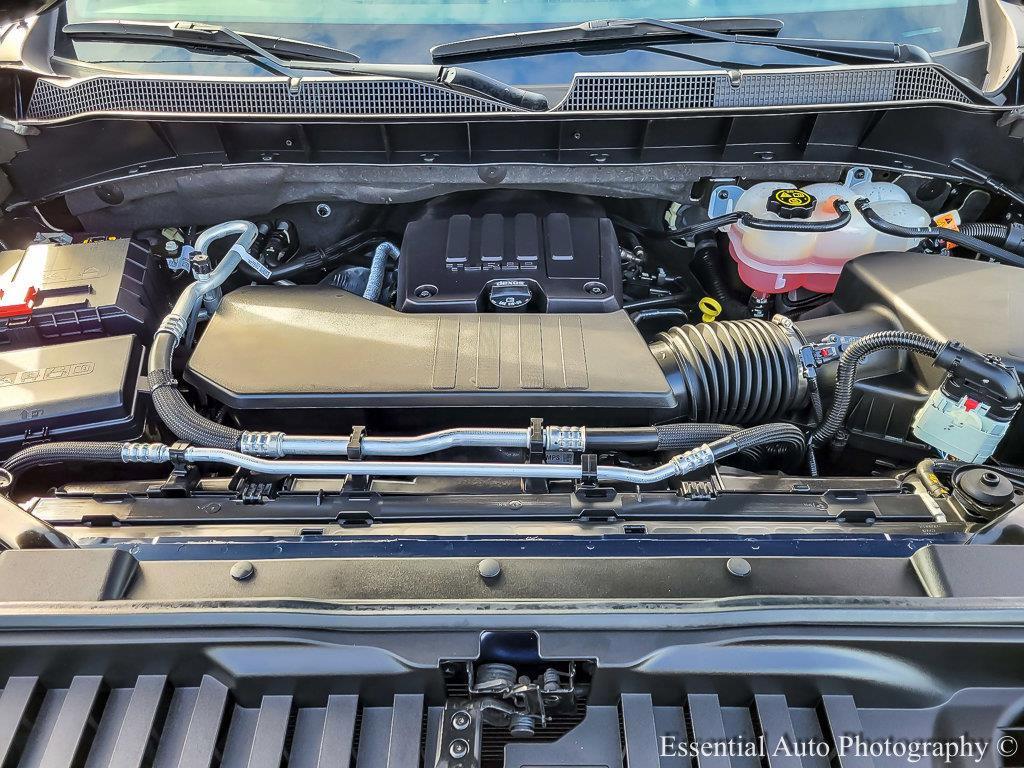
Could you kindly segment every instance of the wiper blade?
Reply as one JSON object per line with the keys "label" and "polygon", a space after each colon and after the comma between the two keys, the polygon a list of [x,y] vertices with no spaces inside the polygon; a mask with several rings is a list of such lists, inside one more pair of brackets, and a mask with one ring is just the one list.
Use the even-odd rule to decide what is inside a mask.
{"label": "wiper blade", "polygon": [[[375,75],[413,80],[474,94],[515,107],[535,111],[548,109],[548,100],[542,95],[516,87],[464,68],[433,65],[380,64],[360,62],[359,57],[350,52],[296,40],[243,33],[220,26],[178,21],[170,24],[111,21],[69,23],[63,27],[64,35],[73,40],[105,41],[170,45],[253,57],[266,68],[290,78],[295,89],[299,86],[303,72],[311,71],[360,76]],[[80,70],[98,69],[85,63],[59,58],[61,63]]]}
{"label": "wiper blade", "polygon": [[310,61],[338,63],[359,61],[359,57],[347,51],[286,38],[238,32],[223,26],[184,21],[164,23],[111,21],[92,21],[66,24],[61,31],[70,40],[117,42],[166,45],[232,54],[257,56],[281,74],[291,75],[291,69],[278,55]]}
{"label": "wiper blade", "polygon": [[635,47],[649,46],[652,41],[688,43],[706,41],[762,46],[823,57],[833,61],[849,63],[880,62],[930,62],[931,58],[925,50],[917,46],[890,42],[872,41],[788,38],[774,36],[783,28],[780,20],[743,17],[734,19],[665,20],[648,18],[596,20],[574,26],[481,37],[441,44],[430,50],[435,63],[490,58],[509,58],[546,51],[571,50],[607,45],[621,48],[626,44],[635,43]]}
{"label": "wiper blade", "polygon": [[[524,110],[543,111],[548,109],[548,99],[543,96],[460,67],[440,67],[436,65],[380,65],[370,62],[362,62],[354,53],[298,40],[237,32],[224,27],[187,22],[160,24],[137,22],[81,22],[63,26],[63,33],[72,40],[82,40],[169,45],[243,55],[253,55],[266,69],[290,78],[293,89],[297,89],[304,73],[317,72],[360,76],[375,75],[412,80],[480,95]],[[62,63],[78,69],[93,69],[79,61],[60,59]]]}
{"label": "wiper blade", "polygon": [[[593,20],[574,26],[544,29],[480,37],[440,44],[430,49],[434,62],[456,61],[462,58],[477,58],[517,51],[566,50],[621,41],[650,43],[671,40],[696,39],[693,30],[697,31],[696,40],[704,32],[727,34],[739,33],[777,35],[783,27],[783,22],[776,19],[739,17],[669,20],[665,22],[649,23],[644,19],[617,19]],[[683,32],[665,27],[669,23],[685,26],[688,30]]]}

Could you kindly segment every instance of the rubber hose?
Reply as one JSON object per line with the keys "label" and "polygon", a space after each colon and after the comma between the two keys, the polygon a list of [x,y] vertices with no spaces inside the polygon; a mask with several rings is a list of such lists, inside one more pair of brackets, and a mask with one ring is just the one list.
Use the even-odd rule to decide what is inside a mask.
{"label": "rubber hose", "polygon": [[972,222],[960,226],[961,233],[993,244],[1019,255],[1024,254],[1024,226],[1018,225],[1011,226],[998,223],[986,222]]}
{"label": "rubber hose", "polygon": [[931,498],[942,499],[950,496],[950,491],[937,476],[937,471],[941,471],[938,464],[954,464],[948,471],[955,469],[955,463],[941,461],[934,458],[927,458],[917,464],[914,472]]}
{"label": "rubber hose", "polygon": [[952,242],[1002,263],[1017,266],[1024,266],[1024,256],[1020,256],[1002,248],[988,243],[981,239],[950,229],[935,227],[905,227],[897,225],[882,218],[870,208],[870,202],[861,197],[855,203],[868,225],[880,232],[897,237],[912,239],[932,238]]}
{"label": "rubber hose", "polygon": [[726,283],[722,270],[722,256],[715,234],[705,234],[698,237],[695,242],[694,258],[691,264],[692,270],[707,293],[722,306],[722,319],[744,319],[750,316],[748,307],[733,296]]}
{"label": "rubber hose", "polygon": [[323,256],[318,252],[314,252],[288,262],[288,263],[271,268],[269,276],[265,277],[243,261],[239,266],[239,271],[247,277],[255,281],[263,283],[274,283],[280,280],[289,279],[322,266],[324,262]]}
{"label": "rubber hose", "polygon": [[650,347],[672,388],[679,408],[679,416],[687,421],[740,425],[770,421],[790,413],[803,405],[804,392],[798,360],[791,338],[779,325],[765,320],[750,319],[679,326],[660,333]]}
{"label": "rubber hose", "polygon": [[161,420],[179,440],[198,445],[233,450],[238,448],[242,435],[241,431],[218,423],[204,417],[192,409],[178,389],[171,369],[172,337],[166,333],[158,333],[154,340],[154,357],[164,362],[163,367],[149,371],[148,376],[153,406]]}
{"label": "rubber hose", "polygon": [[[650,427],[620,428],[587,428],[586,444],[588,449],[680,452],[693,449],[707,443],[736,435],[742,430],[738,427],[724,424],[673,423]],[[802,455],[806,441],[801,432],[798,437],[788,432],[778,444],[750,446],[740,452],[755,464],[780,455],[785,458]]]}
{"label": "rubber hose", "polygon": [[998,223],[984,222],[973,222],[960,225],[959,230],[963,234],[983,240],[1000,246],[1004,244],[1009,234],[1010,228],[1006,225]]}
{"label": "rubber hose", "polygon": [[9,457],[1,467],[15,477],[34,467],[55,463],[74,462],[120,462],[123,442],[54,442],[27,447]]}
{"label": "rubber hose", "polygon": [[[658,435],[658,450],[674,451],[691,449],[714,440],[735,436],[741,431],[738,427],[714,424],[667,424],[656,427]],[[774,458],[781,458],[787,461],[798,460],[803,457],[806,446],[806,439],[801,429],[780,431],[780,440],[747,445],[738,452],[756,466]]]}
{"label": "rubber hose", "polygon": [[633,301],[624,304],[623,309],[628,312],[644,311],[649,309],[662,308],[678,305],[686,298],[686,294],[680,293],[671,294]]}
{"label": "rubber hose", "polygon": [[386,233],[370,232],[352,236],[327,248],[289,259],[286,263],[273,267],[270,276],[265,278],[244,262],[239,265],[239,271],[252,280],[263,283],[274,283],[283,279],[290,279],[310,271],[330,265],[346,257],[357,253],[368,246],[377,244],[388,237]]}
{"label": "rubber hose", "polygon": [[379,301],[384,282],[385,272],[389,258],[398,259],[400,255],[397,247],[390,242],[386,241],[381,243],[376,247],[372,261],[366,287],[363,294],[363,298],[375,302]]}
{"label": "rubber hose", "polygon": [[819,474],[819,469],[816,454],[813,445],[809,445],[806,454],[808,471],[811,477],[817,477]]}
{"label": "rubber hose", "polygon": [[770,423],[742,429],[731,435],[708,443],[717,461],[740,452],[757,448],[771,444],[783,443],[801,448],[806,448],[806,437],[801,429],[795,425],[787,423]]}
{"label": "rubber hose", "polygon": [[755,217],[749,213],[742,214],[740,220],[743,225],[752,229],[768,231],[821,233],[835,231],[843,228],[851,221],[852,215],[849,206],[845,200],[837,199],[832,204],[838,216],[832,219],[821,221],[816,221],[793,219],[763,219]]}
{"label": "rubber hose", "polygon": [[643,309],[629,315],[634,324],[649,320],[656,319],[674,318],[678,321],[685,322],[689,319],[686,311],[679,307],[655,307],[657,308]]}
{"label": "rubber hose", "polygon": [[884,349],[902,349],[935,358],[943,345],[936,340],[918,333],[903,331],[882,331],[862,337],[851,344],[840,356],[836,376],[836,382],[831,406],[822,423],[811,436],[811,447],[820,446],[829,442],[844,425],[852,399],[856,370],[862,359],[868,355]]}

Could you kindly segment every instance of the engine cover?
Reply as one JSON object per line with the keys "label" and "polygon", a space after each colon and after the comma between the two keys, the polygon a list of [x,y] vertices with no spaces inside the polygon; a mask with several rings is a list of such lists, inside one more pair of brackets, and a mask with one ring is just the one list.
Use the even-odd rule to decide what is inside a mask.
{"label": "engine cover", "polygon": [[327,407],[383,408],[396,407],[486,406],[630,409],[671,409],[676,400],[656,360],[624,311],[601,314],[434,314],[404,314],[337,289],[317,286],[304,287],[250,286],[228,293],[204,332],[187,365],[186,378],[200,390],[235,409],[263,409]]}
{"label": "engine cover", "polygon": [[406,226],[399,266],[397,308],[403,312],[609,312],[621,309],[622,283],[619,246],[613,224],[593,202],[568,197],[552,210],[550,200],[545,207],[529,206],[526,201],[487,200],[473,208],[452,210],[447,205]]}

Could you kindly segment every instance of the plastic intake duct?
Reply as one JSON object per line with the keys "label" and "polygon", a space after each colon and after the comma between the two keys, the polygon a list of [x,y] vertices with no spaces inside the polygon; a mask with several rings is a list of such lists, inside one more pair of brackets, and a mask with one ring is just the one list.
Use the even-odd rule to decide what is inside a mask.
{"label": "plastic intake duct", "polygon": [[774,322],[752,319],[678,326],[659,334],[650,347],[671,386],[678,404],[680,418],[691,421],[741,425],[766,422],[790,414],[804,404],[807,394],[806,382],[801,375],[799,359],[800,341],[793,332]]}

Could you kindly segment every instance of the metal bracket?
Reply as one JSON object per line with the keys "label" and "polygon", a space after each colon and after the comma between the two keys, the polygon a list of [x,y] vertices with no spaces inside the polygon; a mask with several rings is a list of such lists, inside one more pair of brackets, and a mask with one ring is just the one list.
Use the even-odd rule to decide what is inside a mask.
{"label": "metal bracket", "polygon": [[189,447],[189,443],[177,442],[170,447],[169,458],[173,469],[165,482],[147,489],[147,495],[153,497],[190,497],[201,480],[201,475],[197,466],[185,460],[184,455],[185,449]]}
{"label": "metal bracket", "polygon": [[737,185],[722,185],[714,188],[712,191],[708,209],[708,215],[711,219],[730,213],[734,211],[738,200],[745,190]]}
{"label": "metal bracket", "polygon": [[40,131],[38,128],[17,122],[4,117],[0,117],[0,129],[7,130],[21,136],[34,136],[39,135]]}
{"label": "metal bracket", "polygon": [[865,166],[853,166],[847,173],[844,179],[844,186],[851,187],[855,185],[872,181],[873,174],[871,170]]}
{"label": "metal bracket", "polygon": [[[543,422],[542,418],[531,418],[529,432],[528,463],[533,464],[543,464],[546,460]],[[525,478],[522,482],[523,490],[528,493],[546,493],[548,489],[547,481],[542,478]]]}
{"label": "metal bracket", "polygon": [[480,765],[483,722],[479,705],[468,699],[449,699],[446,703],[442,716],[435,763],[435,768],[476,768]]}

